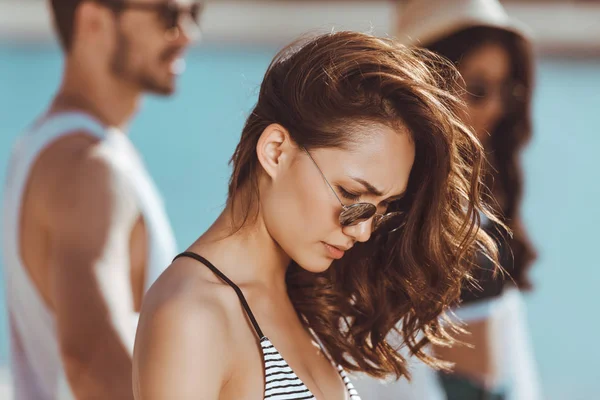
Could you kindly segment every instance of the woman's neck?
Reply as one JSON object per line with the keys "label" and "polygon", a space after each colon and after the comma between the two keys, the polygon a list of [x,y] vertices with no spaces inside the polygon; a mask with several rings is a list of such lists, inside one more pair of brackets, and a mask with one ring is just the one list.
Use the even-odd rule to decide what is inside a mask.
{"label": "woman's neck", "polygon": [[268,289],[278,291],[282,290],[286,291],[285,278],[286,272],[291,260],[271,236],[266,228],[261,213],[250,214],[244,225],[240,227],[242,221],[233,215],[231,205],[228,205],[210,228],[191,246],[190,250],[201,254],[217,266],[229,278],[238,285],[251,284],[257,284]]}

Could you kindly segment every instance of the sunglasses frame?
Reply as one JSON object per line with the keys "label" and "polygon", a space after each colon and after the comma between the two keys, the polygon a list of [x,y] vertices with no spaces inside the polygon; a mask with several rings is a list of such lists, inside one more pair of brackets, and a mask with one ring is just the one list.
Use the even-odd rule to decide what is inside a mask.
{"label": "sunglasses frame", "polygon": [[[522,101],[525,95],[526,89],[525,85],[518,81],[511,81],[499,87],[489,88],[493,85],[489,85],[487,82],[479,81],[474,81],[472,82],[467,82],[465,86],[465,90],[468,97],[468,101],[470,104],[477,105],[481,104],[489,100],[490,96],[497,95],[495,96],[500,96],[504,104],[510,107]],[[475,88],[482,89],[483,94],[478,94],[471,89]]]}
{"label": "sunglasses frame", "polygon": [[204,2],[200,1],[193,2],[185,6],[180,6],[171,1],[164,1],[156,3],[150,3],[122,0],[96,0],[97,2],[110,8],[113,12],[118,13],[122,12],[128,9],[143,11],[151,11],[157,13],[159,17],[164,24],[166,30],[178,29],[180,18],[183,13],[187,12],[195,24],[199,26],[201,16],[205,6]]}
{"label": "sunglasses frame", "polygon": [[[339,197],[334,189],[325,176],[323,172],[309,152],[303,145],[302,148],[311,160],[342,207],[339,217],[340,224],[344,227],[357,225],[358,224],[367,221],[373,217],[372,232],[377,231],[382,226],[381,222],[391,217],[403,215],[404,213],[400,211],[395,211],[383,214],[377,212],[377,208],[374,204],[366,202],[360,202],[349,205],[345,205]],[[372,214],[367,218],[358,218],[353,216],[353,211],[361,215],[363,212],[354,211],[362,207],[367,207],[372,210]],[[397,227],[386,232],[390,233],[394,232],[403,227],[404,222]]]}

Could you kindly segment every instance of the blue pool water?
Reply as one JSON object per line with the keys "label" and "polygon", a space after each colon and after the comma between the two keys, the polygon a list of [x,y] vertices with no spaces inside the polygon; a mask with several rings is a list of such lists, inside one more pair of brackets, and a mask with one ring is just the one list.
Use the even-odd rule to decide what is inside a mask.
{"label": "blue pool water", "polygon": [[[533,273],[537,289],[527,298],[532,337],[547,400],[579,400],[600,398],[600,348],[595,340],[600,327],[598,307],[600,303],[600,262],[596,254],[600,219],[600,60],[574,60],[544,59],[538,65],[538,86],[535,109],[535,137],[526,154],[526,190],[524,214],[540,256]],[[257,47],[241,49],[229,47],[225,49],[194,49],[188,59],[188,70],[181,80],[179,93],[170,99],[146,98],[131,128],[132,138],[143,154],[150,170],[166,200],[167,209],[182,249],[207,227],[218,214],[224,202],[229,169],[227,162],[237,142],[243,122],[256,97],[258,85],[275,49]],[[4,180],[9,149],[17,133],[44,108],[55,90],[61,71],[61,54],[56,47],[23,47],[1,44],[0,52],[0,179]],[[0,363],[8,363],[8,342],[4,295],[0,292]]]}

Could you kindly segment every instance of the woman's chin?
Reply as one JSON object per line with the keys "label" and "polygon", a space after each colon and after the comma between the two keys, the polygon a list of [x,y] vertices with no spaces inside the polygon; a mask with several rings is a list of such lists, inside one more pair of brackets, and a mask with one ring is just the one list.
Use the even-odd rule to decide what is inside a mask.
{"label": "woman's chin", "polygon": [[317,274],[322,273],[326,271],[331,267],[333,260],[330,258],[323,257],[319,257],[309,261],[297,262],[300,267],[309,272]]}

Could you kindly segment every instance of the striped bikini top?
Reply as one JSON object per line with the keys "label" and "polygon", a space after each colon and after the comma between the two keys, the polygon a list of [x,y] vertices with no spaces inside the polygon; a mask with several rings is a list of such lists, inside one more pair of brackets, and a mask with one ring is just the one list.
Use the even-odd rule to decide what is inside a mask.
{"label": "striped bikini top", "polygon": [[[264,400],[303,400],[316,399],[315,397],[289,366],[278,351],[269,340],[262,332],[243,294],[238,286],[234,283],[211,263],[200,255],[190,252],[185,252],[178,255],[175,259],[182,257],[189,257],[205,265],[216,275],[222,280],[234,289],[250,321],[260,340],[260,344],[262,352],[265,376],[265,383]],[[337,368],[349,394],[349,400],[360,400],[358,394],[344,370],[339,365]]]}

